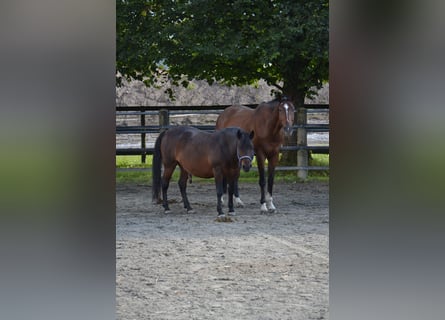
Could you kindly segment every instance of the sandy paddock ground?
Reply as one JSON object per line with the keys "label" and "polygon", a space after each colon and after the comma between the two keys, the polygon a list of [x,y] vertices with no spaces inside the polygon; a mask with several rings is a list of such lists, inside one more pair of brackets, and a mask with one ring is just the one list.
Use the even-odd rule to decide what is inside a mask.
{"label": "sandy paddock ground", "polygon": [[245,183],[240,185],[241,198],[247,206],[236,209],[236,216],[233,222],[227,223],[216,222],[216,195],[213,179],[204,182],[198,181],[188,186],[189,199],[196,213],[186,214],[183,209],[178,187],[175,181],[171,181],[169,192],[172,213],[164,214],[161,206],[151,204],[151,189],[149,185],[118,184],[116,188],[117,220],[116,237],[117,241],[116,290],[117,319],[306,319],[328,319],[328,206],[329,198],[327,182],[277,183],[274,188],[274,202],[279,212],[272,214],[260,214],[259,189],[257,183]]}

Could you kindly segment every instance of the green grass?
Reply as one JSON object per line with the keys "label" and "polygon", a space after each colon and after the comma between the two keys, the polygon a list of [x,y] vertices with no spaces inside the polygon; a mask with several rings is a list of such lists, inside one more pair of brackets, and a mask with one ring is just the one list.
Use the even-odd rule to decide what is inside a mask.
{"label": "green grass", "polygon": [[[312,154],[308,164],[311,166],[329,166],[329,154]],[[313,170],[309,172],[309,176],[313,179],[318,180],[329,179],[329,171],[323,170]]]}
{"label": "green grass", "polygon": [[[130,183],[151,184],[151,170],[146,171],[116,171],[116,183]],[[145,165],[141,161],[141,156],[116,156],[116,168],[151,168],[152,164],[152,155],[147,155]],[[275,181],[288,182],[298,181],[297,172],[295,171],[276,171]],[[329,155],[317,154],[313,154],[309,164],[312,166],[329,166]],[[308,180],[311,181],[329,181],[329,171],[309,171]],[[240,178],[241,182],[258,182],[258,172],[256,171],[245,172],[241,171]],[[172,181],[177,181],[179,177],[179,169],[177,169],[173,175]],[[204,179],[193,177],[193,182],[208,182],[208,179]],[[256,167],[256,158],[253,162],[253,166]]]}
{"label": "green grass", "polygon": [[152,156],[147,154],[146,159],[146,164],[142,163],[142,160],[140,155],[130,155],[128,156],[116,156],[116,167],[119,168],[144,168],[151,167],[152,163]]}

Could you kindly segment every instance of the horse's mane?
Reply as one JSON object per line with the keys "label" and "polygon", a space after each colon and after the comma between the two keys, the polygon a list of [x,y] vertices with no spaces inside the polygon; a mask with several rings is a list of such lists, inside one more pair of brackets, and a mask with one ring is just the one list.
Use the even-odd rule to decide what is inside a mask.
{"label": "horse's mane", "polygon": [[267,101],[264,101],[258,105],[266,105],[270,107],[274,107],[278,104],[284,101],[290,101],[288,97],[285,95],[279,95],[281,96],[277,96],[275,99],[265,102]]}

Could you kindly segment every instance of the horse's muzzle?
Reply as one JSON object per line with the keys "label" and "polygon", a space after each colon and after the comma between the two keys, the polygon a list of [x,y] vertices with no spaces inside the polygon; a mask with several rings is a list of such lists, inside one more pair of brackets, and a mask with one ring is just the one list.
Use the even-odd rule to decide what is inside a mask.
{"label": "horse's muzzle", "polygon": [[238,157],[239,165],[239,167],[243,167],[241,168],[246,172],[248,172],[252,166],[253,156],[251,157],[246,155],[244,156]]}
{"label": "horse's muzzle", "polygon": [[284,128],[284,132],[287,137],[290,137],[292,135],[293,131],[294,131],[292,126],[290,125],[286,125]]}
{"label": "horse's muzzle", "polygon": [[246,172],[250,171],[250,169],[252,166],[251,161],[247,159],[243,159],[241,163],[242,169]]}

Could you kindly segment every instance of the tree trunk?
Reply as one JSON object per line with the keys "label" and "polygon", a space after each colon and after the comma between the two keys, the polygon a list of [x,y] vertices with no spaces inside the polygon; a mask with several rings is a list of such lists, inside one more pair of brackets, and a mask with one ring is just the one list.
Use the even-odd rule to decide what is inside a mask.
{"label": "tree trunk", "polygon": [[[305,98],[303,90],[298,90],[296,84],[292,85],[285,85],[283,89],[285,95],[292,101],[294,105],[296,110],[294,120],[294,124],[297,124],[299,110],[304,107],[304,98]],[[297,166],[297,157],[298,159],[297,151],[283,151],[282,156],[280,160],[280,165],[287,166]],[[285,139],[284,145],[295,146],[297,145],[297,136],[298,130],[294,130],[291,137]],[[303,150],[306,152],[308,150]]]}

